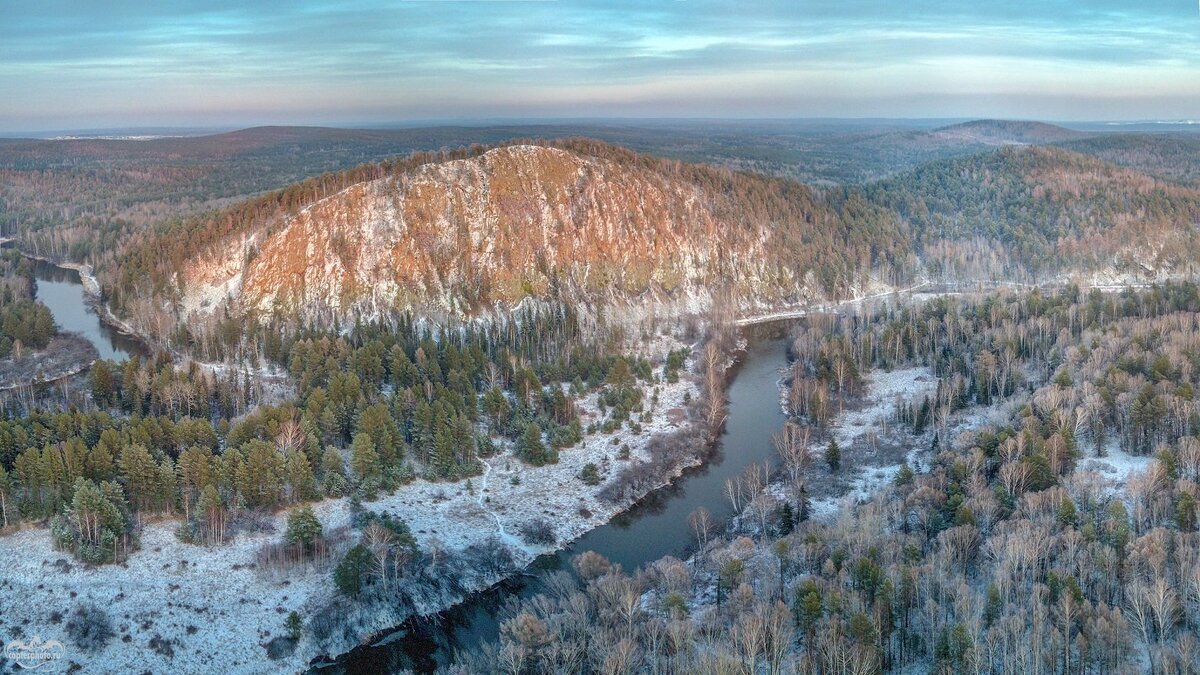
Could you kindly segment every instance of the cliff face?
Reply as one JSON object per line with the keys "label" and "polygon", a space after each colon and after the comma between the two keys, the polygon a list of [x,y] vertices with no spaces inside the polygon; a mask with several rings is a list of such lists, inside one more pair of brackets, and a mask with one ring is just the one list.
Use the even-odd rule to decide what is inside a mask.
{"label": "cliff face", "polygon": [[498,148],[468,159],[427,164],[405,174],[358,183],[253,232],[246,232],[187,264],[178,277],[184,315],[213,311],[225,303],[266,316],[274,313],[319,321],[351,314],[411,310],[429,315],[463,318],[510,309],[526,298],[552,298],[591,305],[640,301],[705,302],[714,289],[725,287],[764,302],[791,298],[806,291],[802,278],[771,251],[774,229],[766,218],[739,217],[705,186],[641,167],[617,166],[609,160],[545,146],[519,145]]}

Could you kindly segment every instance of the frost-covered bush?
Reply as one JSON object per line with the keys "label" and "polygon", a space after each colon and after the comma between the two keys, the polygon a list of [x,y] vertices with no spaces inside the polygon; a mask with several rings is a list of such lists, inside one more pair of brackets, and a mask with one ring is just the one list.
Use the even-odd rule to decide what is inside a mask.
{"label": "frost-covered bush", "polygon": [[552,526],[548,521],[543,518],[537,518],[520,525],[520,531],[523,541],[528,544],[533,544],[550,545],[556,542],[555,534]]}
{"label": "frost-covered bush", "polygon": [[580,470],[578,478],[588,485],[597,485],[600,481],[600,476],[596,464],[589,462]]}
{"label": "frost-covered bush", "polygon": [[89,603],[84,603],[76,606],[69,617],[65,627],[67,635],[78,649],[88,652],[96,652],[104,648],[114,636],[114,631],[110,620],[106,612],[98,607]]}

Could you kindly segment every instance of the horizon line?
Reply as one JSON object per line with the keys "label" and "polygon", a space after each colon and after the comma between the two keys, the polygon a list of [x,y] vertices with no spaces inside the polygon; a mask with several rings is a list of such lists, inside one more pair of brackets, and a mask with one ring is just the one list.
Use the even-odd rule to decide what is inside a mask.
{"label": "horizon line", "polygon": [[191,124],[154,124],[24,130],[0,129],[0,139],[60,140],[94,138],[103,135],[173,137],[198,137],[264,128],[362,130],[400,130],[430,128],[509,126],[540,126],[572,124],[657,123],[884,123],[958,123],[983,121],[1039,123],[1059,125],[1125,126],[1154,125],[1200,128],[1200,119],[1160,118],[1096,119],[1075,119],[995,116],[908,117],[854,116],[749,116],[745,117],[715,116],[549,116],[545,117],[461,117],[401,119],[385,122],[348,121],[344,122],[282,123],[271,122],[215,125]]}

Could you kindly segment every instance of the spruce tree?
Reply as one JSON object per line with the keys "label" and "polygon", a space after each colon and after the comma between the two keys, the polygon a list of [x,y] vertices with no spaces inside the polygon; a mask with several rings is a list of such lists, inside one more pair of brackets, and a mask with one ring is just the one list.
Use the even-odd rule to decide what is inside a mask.
{"label": "spruce tree", "polygon": [[535,423],[529,423],[518,442],[517,452],[519,457],[528,463],[537,466],[557,462],[557,455],[553,450],[548,450],[542,440],[542,433],[540,427]]}
{"label": "spruce tree", "polygon": [[835,472],[840,469],[841,455],[841,451],[835,438],[832,438],[825,454],[825,458],[830,470]]}
{"label": "spruce tree", "polygon": [[301,545],[306,552],[310,550],[314,541],[322,535],[323,531],[322,525],[310,506],[305,506],[289,512],[285,534],[285,538],[288,542]]}

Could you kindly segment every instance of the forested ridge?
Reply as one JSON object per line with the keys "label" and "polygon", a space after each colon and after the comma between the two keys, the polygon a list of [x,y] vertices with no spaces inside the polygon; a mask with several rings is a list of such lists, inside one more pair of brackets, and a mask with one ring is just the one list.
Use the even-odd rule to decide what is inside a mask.
{"label": "forested ridge", "polygon": [[[1071,270],[1096,271],[1112,267],[1144,272],[1167,269],[1189,274],[1197,257],[1196,223],[1200,222],[1200,190],[1160,180],[1066,150],[1035,147],[1007,147],[990,153],[931,163],[913,171],[866,188],[868,200],[897,212],[913,230],[913,237],[934,275],[965,278],[980,274],[995,278],[1034,277]],[[980,248],[1000,258],[994,262],[981,259]]]}
{"label": "forested ridge", "polygon": [[[900,285],[920,274],[952,281],[977,279],[1036,280],[1072,273],[1158,278],[1189,274],[1199,252],[1195,225],[1200,219],[1200,191],[1059,148],[1010,146],[968,157],[942,160],[866,187],[814,189],[791,181],[650,157],[596,141],[571,139],[556,141],[515,140],[497,147],[536,146],[566,150],[575,156],[602,159],[610,171],[671,190],[695,191],[704,213],[721,225],[722,259],[717,276],[678,268],[690,249],[661,246],[628,261],[604,250],[571,253],[600,270],[612,270],[620,292],[631,296],[651,289],[668,290],[688,273],[738,297],[750,291],[737,283],[740,274],[752,274],[754,292],[786,303],[804,288],[827,298],[840,298],[874,280]],[[337,203],[345,189],[375,180],[408,181],[416,172],[458,160],[479,158],[491,148],[478,146],[463,150],[426,154],[322,176],[212,214],[162,225],[134,240],[105,284],[114,307],[127,314],[160,313],[158,298],[173,303],[175,316],[142,320],[147,326],[182,321],[181,292],[198,281],[181,282],[180,270],[245,267],[240,293],[256,292],[277,303],[312,289],[313,279],[300,286],[278,252],[267,262],[243,262],[228,244],[253,236],[255,245],[244,255],[250,261],[304,209],[327,197]],[[610,289],[612,284],[577,280],[567,263],[521,274],[518,281],[491,281],[463,251],[449,251],[403,281],[420,289],[434,282],[457,299],[455,274],[474,279],[456,307],[478,312],[500,297],[514,301],[525,295],[580,302]],[[341,283],[341,302],[352,302],[358,293],[351,269],[372,245],[345,239],[327,260],[346,266],[348,276]],[[674,223],[687,214],[668,204],[662,213],[646,211],[646,217],[666,219],[645,227]],[[677,224],[663,231],[686,242],[708,236]],[[242,323],[255,312],[232,305],[233,317]],[[770,243],[760,255],[753,246],[764,236]],[[553,252],[559,244],[549,239],[539,245]],[[426,215],[408,215],[409,228]],[[766,267],[745,267],[750,257]],[[497,218],[522,218],[516,211]],[[575,283],[585,287],[565,295]]]}

